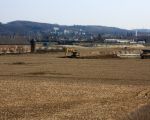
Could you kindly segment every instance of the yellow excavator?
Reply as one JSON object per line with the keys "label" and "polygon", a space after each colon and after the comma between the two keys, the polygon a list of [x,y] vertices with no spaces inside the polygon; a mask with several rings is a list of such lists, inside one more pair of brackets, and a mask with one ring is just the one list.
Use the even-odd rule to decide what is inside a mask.
{"label": "yellow excavator", "polygon": [[73,48],[65,48],[65,56],[67,57],[74,58],[78,58],[80,55],[79,51]]}

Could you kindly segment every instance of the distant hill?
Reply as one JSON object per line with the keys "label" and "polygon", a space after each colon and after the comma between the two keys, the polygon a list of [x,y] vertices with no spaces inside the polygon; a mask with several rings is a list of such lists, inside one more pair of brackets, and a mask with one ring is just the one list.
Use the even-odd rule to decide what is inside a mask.
{"label": "distant hill", "polygon": [[134,29],[134,31],[136,31],[146,33],[150,33],[150,29]]}
{"label": "distant hill", "polygon": [[131,31],[123,29],[113,27],[99,26],[85,26],[79,25],[69,26],[53,24],[42,23],[26,21],[12,21],[14,22],[10,22],[6,24],[2,24],[1,22],[0,27],[0,34],[11,34],[15,33],[20,34],[28,34],[34,32],[32,33],[37,32],[41,32],[45,31],[44,32],[53,30],[54,27],[59,27],[61,31],[65,30],[66,29],[74,31],[78,31],[82,30],[86,32],[93,33],[97,33],[114,34],[126,34],[127,32],[131,32]]}
{"label": "distant hill", "polygon": [[54,25],[42,23],[33,22],[25,21],[13,21],[15,22],[10,22],[6,24],[0,24],[0,34],[4,33],[5,34],[17,33],[20,34],[26,34],[31,32],[35,32],[48,30],[53,28]]}

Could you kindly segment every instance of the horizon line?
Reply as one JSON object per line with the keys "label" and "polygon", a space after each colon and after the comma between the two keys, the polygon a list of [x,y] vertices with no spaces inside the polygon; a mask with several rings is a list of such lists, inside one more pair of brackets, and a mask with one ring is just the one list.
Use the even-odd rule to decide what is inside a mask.
{"label": "horizon line", "polygon": [[132,28],[127,28],[115,26],[111,26],[103,25],[89,24],[63,24],[55,23],[45,22],[39,21],[25,20],[11,20],[13,21],[1,22],[0,20],[0,23],[5,24],[7,24],[13,22],[32,22],[44,24],[50,24],[54,25],[67,26],[93,26],[106,27],[115,28],[127,30],[135,30],[140,29],[145,30],[149,30],[150,28],[139,28],[135,27],[137,28],[134,28],[130,29]]}

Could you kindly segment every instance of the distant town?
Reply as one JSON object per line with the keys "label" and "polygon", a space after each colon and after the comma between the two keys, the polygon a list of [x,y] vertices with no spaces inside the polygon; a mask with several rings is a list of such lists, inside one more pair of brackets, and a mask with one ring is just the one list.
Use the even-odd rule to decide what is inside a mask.
{"label": "distant town", "polygon": [[83,26],[79,25],[69,26],[65,26],[54,24],[50,24],[40,23],[25,21],[15,21],[5,24],[0,23],[0,44],[29,44],[31,39],[35,39],[38,42],[43,42],[43,44],[56,44],[69,45],[85,43],[90,43],[87,45],[96,44],[145,44],[149,44],[150,42],[150,30],[143,30],[139,29],[131,30],[127,30],[118,28],[101,26]]}
{"label": "distant town", "polygon": [[109,44],[149,44],[150,42],[150,30],[134,29],[136,30],[127,30],[118,28],[101,26],[83,26],[79,25],[69,26],[53,24],[38,23],[34,22],[24,21],[15,21],[5,24],[0,23],[0,44],[29,44],[31,39],[35,39],[38,42],[43,42],[43,44],[66,44],[71,45],[80,43],[84,43]]}

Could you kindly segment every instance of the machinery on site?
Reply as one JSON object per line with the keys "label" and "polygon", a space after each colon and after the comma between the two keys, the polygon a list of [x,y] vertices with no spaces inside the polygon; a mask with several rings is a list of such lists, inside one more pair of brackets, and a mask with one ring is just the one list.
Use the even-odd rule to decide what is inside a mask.
{"label": "machinery on site", "polygon": [[74,58],[78,58],[80,55],[79,51],[73,48],[65,48],[65,56],[67,57]]}
{"label": "machinery on site", "polygon": [[143,52],[140,54],[142,60],[143,59],[150,59],[150,49],[146,49],[141,51]]}

